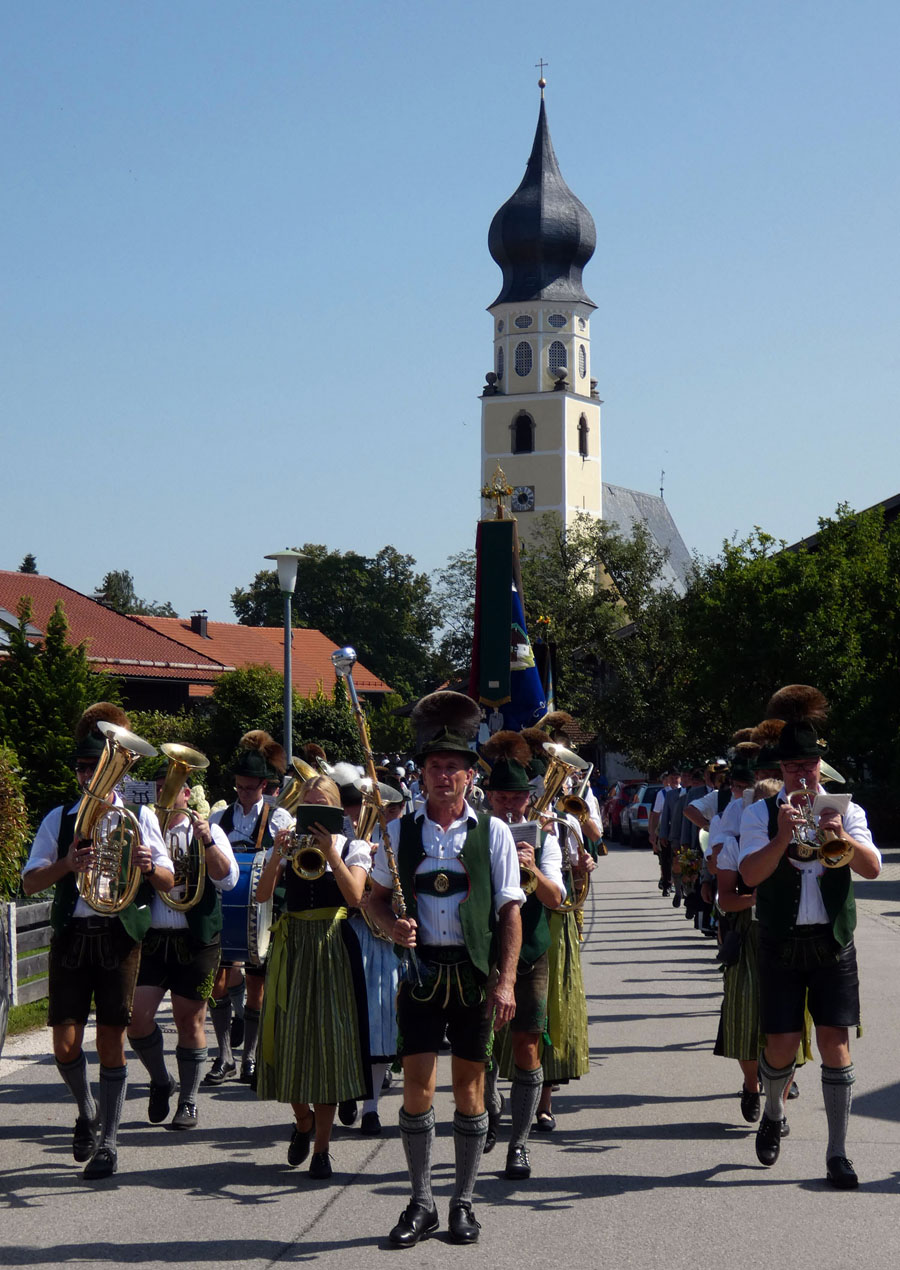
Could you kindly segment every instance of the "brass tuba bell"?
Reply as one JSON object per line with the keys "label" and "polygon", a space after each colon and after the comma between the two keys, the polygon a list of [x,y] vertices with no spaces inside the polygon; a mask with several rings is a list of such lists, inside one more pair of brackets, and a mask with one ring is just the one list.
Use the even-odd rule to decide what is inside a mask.
{"label": "brass tuba bell", "polygon": [[155,757],[158,752],[153,746],[124,727],[102,720],[96,726],[105,738],[105,747],[78,806],[74,829],[74,840],[91,839],[93,861],[78,877],[79,894],[91,908],[104,915],[115,915],[133,903],[141,880],[140,870],[132,861],[135,849],[140,843],[140,827],[137,818],[127,808],[113,805],[110,800],[115,788],[140,757]]}
{"label": "brass tuba bell", "polygon": [[[190,772],[207,769],[210,761],[200,752],[180,743],[164,743],[159,748],[170,761],[155,809],[161,832],[167,843],[174,866],[175,881],[171,892],[160,892],[160,897],[167,906],[178,912],[187,912],[199,902],[203,894],[206,876],[205,850],[193,832],[198,815],[188,808],[176,808],[175,803]],[[190,830],[184,847],[175,835],[172,823],[178,817],[185,817],[190,823]],[[181,898],[175,898],[176,889]]]}

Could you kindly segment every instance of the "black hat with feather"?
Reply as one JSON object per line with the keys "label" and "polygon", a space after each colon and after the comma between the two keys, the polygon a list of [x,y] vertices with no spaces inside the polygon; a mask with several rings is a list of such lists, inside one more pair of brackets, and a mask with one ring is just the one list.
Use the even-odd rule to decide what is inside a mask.
{"label": "black hat with feather", "polygon": [[239,743],[239,753],[232,769],[232,775],[241,775],[261,780],[274,780],[284,774],[287,764],[285,750],[266,730],[254,729],[244,734]]}
{"label": "black hat with feather", "polygon": [[780,732],[775,749],[775,756],[779,762],[806,759],[821,759],[827,750],[826,742],[820,738],[817,727],[827,720],[828,704],[823,694],[812,685],[792,684],[779,689],[769,701],[766,712],[768,718],[784,720],[784,725]]}
{"label": "black hat with feather", "polygon": [[108,722],[127,729],[131,726],[127,714],[118,706],[109,702],[102,701],[93,704],[82,713],[75,727],[74,735],[75,743],[74,758],[89,761],[99,759],[106,746],[106,739],[96,726],[100,722]]}
{"label": "black hat with feather", "polygon": [[444,752],[467,754],[473,767],[476,761],[476,755],[470,744],[476,738],[481,720],[481,709],[472,698],[450,690],[439,690],[421,699],[412,710],[410,719],[416,740],[416,760],[420,765],[429,754]]}

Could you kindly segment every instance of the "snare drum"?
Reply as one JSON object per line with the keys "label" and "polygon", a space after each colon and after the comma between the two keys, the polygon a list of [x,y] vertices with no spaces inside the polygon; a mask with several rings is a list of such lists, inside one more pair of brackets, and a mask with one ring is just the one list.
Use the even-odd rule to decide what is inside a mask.
{"label": "snare drum", "polygon": [[265,864],[266,852],[260,851],[254,854],[244,854],[235,852],[239,868],[239,878],[234,888],[221,894],[223,923],[221,941],[221,957],[223,962],[242,962],[260,967],[265,961],[269,945],[272,916],[272,899],[259,903],[255,898],[258,883]]}

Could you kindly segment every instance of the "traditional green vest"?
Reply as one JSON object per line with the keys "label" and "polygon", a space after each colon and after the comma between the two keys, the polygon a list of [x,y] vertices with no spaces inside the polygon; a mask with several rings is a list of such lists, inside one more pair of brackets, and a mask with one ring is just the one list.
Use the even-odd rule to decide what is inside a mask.
{"label": "traditional green vest", "polygon": [[[469,881],[467,897],[460,904],[459,913],[466,948],[471,961],[484,975],[488,975],[494,949],[496,927],[489,847],[489,815],[478,813],[476,823],[469,822],[464,846],[458,858],[462,864]],[[415,887],[415,873],[425,856],[422,840],[422,820],[411,813],[401,818],[397,854],[399,879],[409,918],[417,918],[417,899]],[[439,862],[435,862],[435,869],[439,870]]]}
{"label": "traditional green vest", "polygon": [[[522,937],[522,944],[519,957],[519,961],[531,965],[550,947],[550,931],[547,909],[534,893],[526,896],[525,902],[521,909]],[[546,833],[541,831],[540,842],[535,853],[536,866],[540,869]]]}
{"label": "traditional green vest", "polygon": [[[141,882],[135,899],[130,906],[116,915],[127,933],[136,942],[141,942],[150,928],[151,912],[150,904],[153,892],[153,886],[145,880]],[[78,888],[75,874],[68,873],[56,883],[50,918],[51,927],[56,934],[61,934],[71,920],[78,898]],[[58,859],[66,854],[73,841],[77,810],[67,812],[63,808],[57,841]],[[127,808],[137,816],[140,810],[134,806]]]}
{"label": "traditional green vest", "polygon": [[[796,932],[802,884],[802,872],[793,867],[785,853],[772,875],[757,886],[757,917],[762,927],[781,939],[788,938]],[[844,947],[850,943],[856,924],[856,910],[852,881],[849,867],[826,869],[818,879],[823,901],[834,936],[839,946]],[[766,800],[768,811],[768,829],[770,842],[778,831],[778,795]]]}

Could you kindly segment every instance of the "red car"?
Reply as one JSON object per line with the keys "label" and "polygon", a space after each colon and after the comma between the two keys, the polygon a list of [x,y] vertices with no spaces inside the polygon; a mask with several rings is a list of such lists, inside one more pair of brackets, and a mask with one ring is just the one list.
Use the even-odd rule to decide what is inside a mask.
{"label": "red car", "polygon": [[623,808],[631,802],[638,789],[646,783],[643,779],[619,780],[613,784],[606,799],[601,808],[605,833],[615,841],[621,841],[621,813]]}

